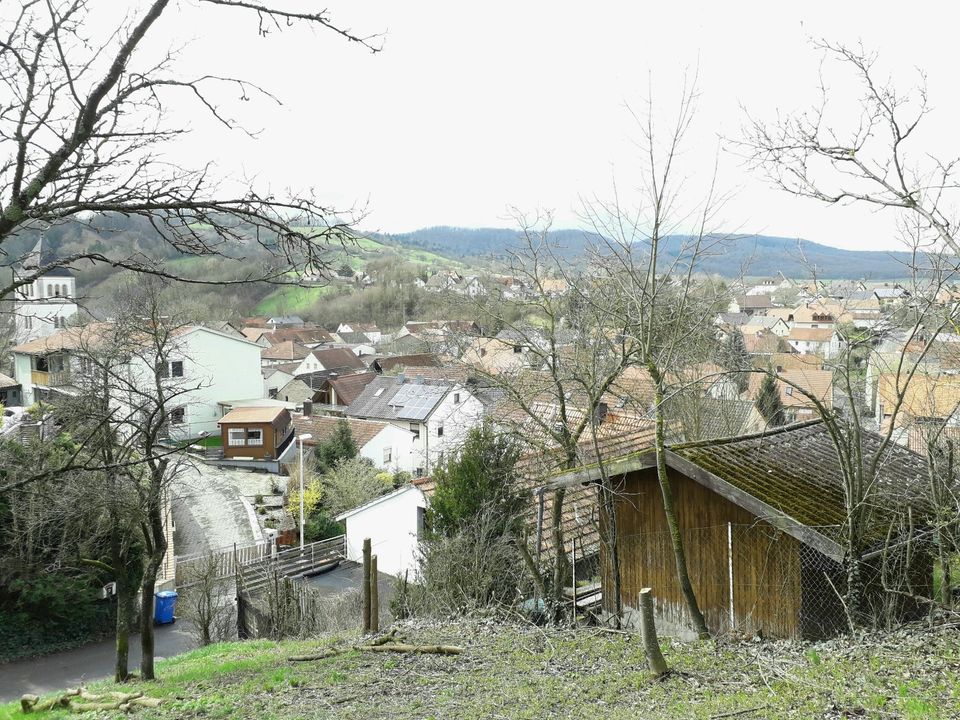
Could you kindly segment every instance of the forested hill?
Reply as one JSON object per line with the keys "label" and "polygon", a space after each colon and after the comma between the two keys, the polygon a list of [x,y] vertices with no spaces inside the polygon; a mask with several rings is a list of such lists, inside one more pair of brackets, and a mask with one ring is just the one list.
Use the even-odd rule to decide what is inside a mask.
{"label": "forested hill", "polygon": [[[809,276],[813,267],[823,278],[856,278],[879,279],[901,278],[909,274],[905,265],[911,261],[910,252],[850,251],[804,240],[770,236],[745,234],[735,236],[726,243],[724,248],[701,261],[701,269],[705,272],[720,274],[727,277],[772,275],[779,271],[793,277]],[[488,257],[503,257],[520,244],[520,235],[516,230],[493,228],[431,227],[404,234],[385,234],[378,236],[388,243],[426,250],[455,258]],[[572,258],[581,255],[598,236],[578,230],[556,230],[551,232],[552,241],[560,248],[562,255]],[[675,256],[682,244],[682,237],[669,237],[664,248],[668,255]]]}

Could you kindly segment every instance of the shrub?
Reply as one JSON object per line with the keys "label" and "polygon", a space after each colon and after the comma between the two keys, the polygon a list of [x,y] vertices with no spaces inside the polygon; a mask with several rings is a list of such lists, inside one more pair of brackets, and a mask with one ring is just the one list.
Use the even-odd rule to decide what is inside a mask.
{"label": "shrub", "polygon": [[335,467],[322,476],[321,481],[324,487],[325,505],[331,516],[335,516],[347,510],[363,505],[393,489],[392,475],[380,473],[366,458],[356,457],[338,461]]}
{"label": "shrub", "polygon": [[515,537],[504,529],[512,524],[512,520],[502,517],[502,508],[490,506],[479,510],[472,523],[466,524],[449,536],[436,534],[424,539],[420,548],[420,571],[418,577],[399,580],[392,606],[393,613],[399,617],[415,615],[449,616],[482,609],[503,610],[517,605],[525,582],[524,567]]}

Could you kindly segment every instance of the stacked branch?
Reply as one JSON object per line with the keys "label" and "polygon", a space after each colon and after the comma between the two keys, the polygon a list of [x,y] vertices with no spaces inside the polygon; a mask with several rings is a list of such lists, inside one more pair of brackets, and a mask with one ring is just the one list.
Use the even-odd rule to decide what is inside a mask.
{"label": "stacked branch", "polygon": [[67,709],[76,713],[110,710],[129,711],[139,708],[155,708],[161,706],[161,700],[147,697],[140,691],[128,693],[115,691],[102,694],[92,694],[82,687],[68,690],[59,695],[45,699],[33,694],[23,694],[20,700],[21,709],[24,714],[59,709]]}
{"label": "stacked branch", "polygon": [[437,644],[424,644],[420,645],[404,642],[404,638],[398,636],[395,628],[387,634],[373,640],[366,644],[350,646],[339,648],[329,648],[317,653],[290,657],[289,660],[293,662],[299,662],[319,660],[337,656],[352,650],[364,652],[390,652],[412,654],[458,655],[464,652],[464,648],[460,646]]}

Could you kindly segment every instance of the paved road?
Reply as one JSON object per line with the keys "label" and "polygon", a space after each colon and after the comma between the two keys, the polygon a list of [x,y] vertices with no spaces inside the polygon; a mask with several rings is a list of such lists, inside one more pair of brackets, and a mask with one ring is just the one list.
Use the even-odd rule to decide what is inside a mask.
{"label": "paved road", "polygon": [[176,554],[181,556],[225,548],[235,544],[249,544],[255,541],[249,514],[241,498],[260,494],[269,495],[275,475],[232,469],[221,469],[198,462],[195,466],[186,470],[176,482],[173,493],[173,512],[176,529],[175,540]]}
{"label": "paved road", "polygon": [[[112,676],[114,668],[114,643],[112,639],[71,650],[34,659],[28,659],[0,665],[0,702],[5,702],[19,698],[24,693],[42,694],[77,685],[81,683]],[[179,620],[174,624],[155,628],[156,658],[169,657],[183,653],[196,646],[185,620]],[[139,635],[131,637],[130,662],[131,669],[138,669],[140,660]]]}

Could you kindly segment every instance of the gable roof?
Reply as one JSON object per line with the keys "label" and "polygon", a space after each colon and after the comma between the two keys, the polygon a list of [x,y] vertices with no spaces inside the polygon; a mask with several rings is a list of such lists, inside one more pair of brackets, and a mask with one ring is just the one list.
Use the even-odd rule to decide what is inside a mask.
{"label": "gable roof", "polygon": [[348,369],[362,369],[366,367],[362,361],[350,350],[345,348],[325,348],[307,351],[314,356],[327,370]]}
{"label": "gable roof", "polygon": [[805,328],[793,327],[787,337],[787,340],[824,343],[830,341],[835,331],[830,328]]}
{"label": "gable roof", "polygon": [[754,309],[761,309],[772,308],[773,304],[769,295],[744,295],[736,298],[737,306],[741,308]]}
{"label": "gable roof", "polygon": [[341,421],[347,422],[350,428],[351,434],[358,448],[362,448],[385,429],[391,427],[388,423],[352,418],[342,418],[331,416],[305,416],[301,414],[293,416],[293,422],[298,434],[308,433],[313,436],[309,441],[303,441],[305,445],[311,446],[328,439],[333,435]]}
{"label": "gable roof", "polygon": [[310,349],[293,341],[285,341],[278,344],[265,348],[261,352],[261,358],[268,360],[284,360],[291,361],[304,359],[311,353]]}
{"label": "gable roof", "polygon": [[[832,391],[833,375],[831,371],[809,366],[796,366],[785,368],[779,373],[776,383],[782,405],[786,408],[814,408],[815,406],[811,400],[796,389],[794,385],[807,391],[829,408],[833,406],[833,395]],[[751,398],[755,398],[766,375],[760,373],[752,373],[750,378],[748,391]]]}
{"label": "gable roof", "polygon": [[366,387],[378,376],[373,372],[362,372],[347,375],[329,376],[326,381],[336,393],[342,404],[349,405],[355,401]]}
{"label": "gable roof", "polygon": [[297,327],[293,328],[278,328],[275,330],[267,330],[263,332],[264,338],[272,345],[287,341],[293,341],[303,345],[315,345],[325,343],[333,342],[334,338],[327,330],[317,327]]}
{"label": "gable roof", "polygon": [[356,400],[346,408],[347,416],[379,419],[420,421],[427,418],[453,387],[451,383],[427,380],[412,382],[401,377],[392,377],[378,376],[366,386]]}
{"label": "gable roof", "polygon": [[[753,435],[669,446],[665,457],[669,466],[831,558],[841,561],[844,553],[838,539],[846,517],[842,477],[834,446],[825,425],[817,420],[792,425]],[[884,499],[875,505],[866,540],[876,543],[884,541],[893,512],[907,505],[920,503],[917,490],[925,484],[926,462],[921,456],[899,445],[887,445],[879,465],[878,490]],[[611,475],[656,467],[653,453],[636,453],[607,461],[607,470]],[[556,476],[553,485],[567,485],[593,481],[600,475],[594,466]],[[864,454],[878,452],[882,438],[875,433],[863,432]]]}
{"label": "gable roof", "polygon": [[439,359],[433,353],[419,353],[415,354],[400,355],[378,358],[376,361],[383,371],[390,371],[397,368],[414,367],[437,366],[441,365]]}

